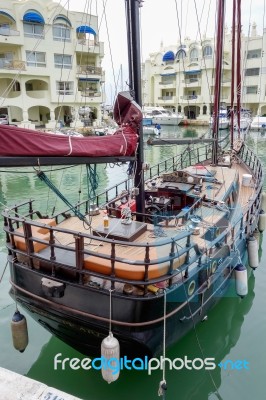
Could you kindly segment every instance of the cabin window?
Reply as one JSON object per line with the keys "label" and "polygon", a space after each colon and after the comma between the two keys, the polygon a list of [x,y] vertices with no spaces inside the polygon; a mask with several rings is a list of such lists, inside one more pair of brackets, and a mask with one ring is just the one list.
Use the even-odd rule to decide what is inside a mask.
{"label": "cabin window", "polygon": [[54,54],[54,58],[55,68],[71,69],[72,67],[72,59],[71,55],[58,54]]}
{"label": "cabin window", "polygon": [[26,51],[26,58],[27,66],[36,67],[46,67],[46,62],[45,58],[46,56],[44,52],[38,52]]}
{"label": "cabin window", "polygon": [[263,50],[259,49],[255,49],[257,50],[249,50],[247,53],[247,59],[260,58],[261,58],[261,51]]}
{"label": "cabin window", "polygon": [[73,95],[73,89],[74,85],[73,81],[58,81],[57,80],[56,85],[57,94],[64,95]]}
{"label": "cabin window", "polygon": [[203,50],[203,56],[206,58],[211,58],[212,56],[213,50],[212,52],[212,47],[210,46],[205,46]]}
{"label": "cabin window", "polygon": [[260,68],[248,68],[250,69],[246,69],[245,72],[245,76],[256,76],[260,74]]}
{"label": "cabin window", "polygon": [[246,86],[246,94],[257,94],[258,92],[258,86]]}

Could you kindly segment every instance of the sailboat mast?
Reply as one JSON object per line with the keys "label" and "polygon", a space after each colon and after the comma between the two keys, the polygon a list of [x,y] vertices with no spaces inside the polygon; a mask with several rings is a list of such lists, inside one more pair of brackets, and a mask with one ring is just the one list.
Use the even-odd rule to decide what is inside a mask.
{"label": "sailboat mast", "polygon": [[235,83],[235,31],[236,11],[236,0],[233,0],[233,6],[232,27],[232,62],[231,83],[231,114],[230,112],[231,119],[231,123],[230,132],[231,140],[230,138],[231,149],[233,148],[234,136],[234,103]]}
{"label": "sailboat mast", "polygon": [[218,0],[217,25],[216,51],[216,65],[215,88],[214,108],[213,129],[213,136],[214,140],[212,150],[212,164],[217,166],[218,160],[218,143],[219,121],[220,100],[221,94],[221,90],[222,68],[223,46],[224,27],[225,5],[225,0]]}
{"label": "sailboat mast", "polygon": [[[134,100],[142,107],[141,78],[141,68],[140,45],[140,37],[139,14],[139,9],[142,5],[143,0],[125,0],[127,20],[128,55],[129,73],[129,86],[133,93]],[[138,213],[145,213],[145,202],[143,178],[143,171],[142,169],[144,160],[143,141],[143,130],[141,124],[139,134],[139,143],[137,151],[137,165],[135,175],[135,187],[139,188],[139,195],[136,196],[136,207]]]}
{"label": "sailboat mast", "polygon": [[237,0],[237,74],[236,78],[237,88],[237,114],[238,134],[238,139],[240,136],[240,121],[241,105],[240,107],[241,99],[241,0]]}

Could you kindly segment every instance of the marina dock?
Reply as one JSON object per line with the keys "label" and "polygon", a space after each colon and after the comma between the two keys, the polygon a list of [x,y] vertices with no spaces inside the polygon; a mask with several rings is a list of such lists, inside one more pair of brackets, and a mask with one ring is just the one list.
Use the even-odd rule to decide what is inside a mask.
{"label": "marina dock", "polygon": [[56,389],[48,386],[42,383],[35,380],[31,379],[9,370],[0,367],[0,396],[1,400],[20,400],[24,399],[29,400],[82,400],[79,398],[71,395]]}

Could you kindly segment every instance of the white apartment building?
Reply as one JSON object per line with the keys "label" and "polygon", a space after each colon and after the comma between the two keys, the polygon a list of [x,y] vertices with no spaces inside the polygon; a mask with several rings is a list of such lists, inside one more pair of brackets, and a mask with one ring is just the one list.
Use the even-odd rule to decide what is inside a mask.
{"label": "white apartment building", "polygon": [[[171,110],[181,112],[188,119],[195,119],[203,121],[209,121],[213,106],[215,62],[215,38],[205,38],[200,41],[193,41],[187,38],[183,42],[173,46],[164,47],[162,43],[160,51],[151,54],[143,65],[143,106],[162,106]],[[262,36],[257,35],[257,28],[254,22],[249,37],[242,35],[241,45],[242,73],[242,106],[251,110],[253,116],[266,114],[266,29]],[[232,59],[232,34],[226,31],[224,38],[224,44],[222,82],[221,104],[229,109],[231,104],[231,81]],[[236,105],[236,98],[233,103]]]}
{"label": "white apartment building", "polygon": [[8,113],[10,123],[27,127],[44,126],[48,128],[57,128],[60,120],[69,124],[70,118],[76,126],[83,126],[78,110],[82,106],[88,107],[92,110],[91,119],[101,121],[101,105],[103,101],[102,85],[104,81],[104,75],[101,64],[104,53],[103,43],[98,40],[98,20],[97,16],[67,10],[57,3],[50,0],[2,0],[0,6],[0,113]]}

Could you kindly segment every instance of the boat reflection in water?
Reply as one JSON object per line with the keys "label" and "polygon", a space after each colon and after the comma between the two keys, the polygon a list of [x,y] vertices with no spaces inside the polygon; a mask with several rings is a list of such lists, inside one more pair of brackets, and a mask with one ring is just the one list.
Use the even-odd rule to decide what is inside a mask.
{"label": "boat reflection in water", "polygon": [[[129,400],[134,399],[139,395],[141,386],[141,395],[147,399],[155,398],[162,373],[159,369],[152,371],[150,376],[146,371],[121,371],[121,377],[111,389],[109,385],[103,383],[100,371],[91,370],[87,371],[81,370],[74,371],[69,368],[53,371],[53,361],[56,354],[61,353],[63,357],[84,359],[84,356],[53,337],[43,349],[39,357],[29,370],[27,376],[36,379],[42,380],[46,383],[85,399],[104,398],[111,400],[125,397]],[[208,315],[208,322],[197,326],[196,331],[192,331],[178,343],[170,348],[165,356],[171,360],[179,358],[184,360],[185,356],[190,360],[209,358],[214,358],[216,364],[230,360],[236,361],[235,357],[230,355],[231,350],[235,347],[239,339],[245,318],[252,306],[255,295],[254,291],[255,277],[252,272],[248,282],[249,289],[246,297],[241,299],[232,293],[232,298],[229,290],[229,297],[223,299]],[[230,374],[237,374],[235,384],[239,386],[241,378],[245,379],[247,371],[232,370],[229,366],[224,372],[218,365],[214,370],[208,371],[204,369],[196,370],[189,370],[184,368],[179,370],[169,370],[168,365],[166,369],[167,389],[167,399],[175,399],[178,392],[178,398],[185,400],[222,399],[216,391],[221,385],[223,373]],[[236,358],[248,361],[245,351]],[[229,390],[238,389],[234,387]]]}

